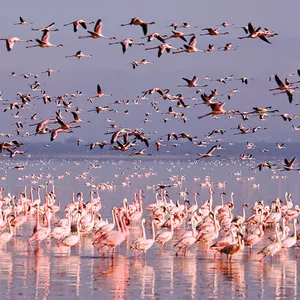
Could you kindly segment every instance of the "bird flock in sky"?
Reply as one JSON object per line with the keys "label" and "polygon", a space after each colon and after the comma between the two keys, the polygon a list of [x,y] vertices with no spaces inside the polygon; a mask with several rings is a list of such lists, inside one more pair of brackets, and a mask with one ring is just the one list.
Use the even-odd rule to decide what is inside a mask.
{"label": "bird flock in sky", "polygon": [[[237,77],[231,74],[220,78],[211,78],[207,76],[200,79],[206,84],[199,85],[199,78],[195,75],[190,78],[182,77],[175,88],[183,88],[181,93],[171,93],[172,88],[151,87],[151,81],[148,89],[137,91],[137,98],[132,100],[116,100],[107,106],[101,97],[113,97],[113,93],[108,93],[99,81],[95,91],[84,92],[80,91],[53,96],[47,93],[46,87],[38,80],[41,75],[53,76],[60,71],[47,66],[40,74],[10,72],[12,77],[20,76],[27,80],[33,80],[27,91],[17,93],[15,101],[5,99],[5,91],[1,91],[1,97],[4,108],[2,113],[11,114],[13,120],[12,131],[0,135],[10,140],[1,142],[1,152],[12,157],[25,154],[26,138],[41,135],[47,135],[52,143],[62,134],[72,134],[76,136],[75,140],[78,146],[83,144],[91,150],[98,146],[102,149],[107,146],[110,150],[127,152],[131,155],[152,155],[148,149],[152,147],[159,153],[170,152],[170,148],[181,146],[177,141],[181,139],[191,143],[191,147],[204,147],[215,142],[207,153],[198,153],[198,159],[214,157],[215,151],[222,149],[219,141],[231,131],[233,135],[252,135],[269,128],[261,126],[250,127],[243,124],[252,117],[262,122],[269,117],[280,116],[283,121],[293,122],[298,116],[285,113],[271,107],[253,107],[253,111],[229,110],[225,108],[226,102],[241,94],[243,90],[235,88],[220,94],[217,87],[210,88],[211,84],[223,85],[222,89],[231,82],[237,82],[241,85],[251,85],[255,78]],[[237,27],[226,22],[210,27],[203,28],[185,23],[166,24],[162,30],[170,30],[169,35],[151,31],[154,21],[145,22],[136,16],[127,23],[119,24],[123,27],[134,26],[141,27],[141,40],[135,40],[131,38],[118,39],[114,36],[105,36],[102,32],[103,23],[101,19],[91,21],[77,20],[64,24],[67,30],[71,25],[75,36],[79,32],[78,39],[104,39],[110,45],[121,45],[122,53],[126,55],[127,51],[134,51],[135,46],[144,49],[146,54],[151,50],[157,50],[157,61],[149,61],[145,58],[126,63],[132,67],[132,72],[143,66],[155,64],[165,56],[175,54],[174,60],[186,55],[199,55],[216,51],[239,51],[239,45],[230,43],[216,47],[211,41],[217,41],[217,36],[229,36],[233,30],[243,31],[244,35],[238,36],[237,40],[255,39],[272,47],[273,40],[279,34],[266,28],[256,27],[250,22],[246,25]],[[192,123],[203,127],[202,119],[209,116],[215,119],[224,118],[240,120],[240,125],[231,129],[212,128],[202,139],[187,132],[164,132],[163,126],[161,132],[152,132],[139,127],[131,128],[134,120],[149,127],[153,121],[164,123],[181,121],[183,126]],[[40,48],[63,47],[63,44],[51,44],[51,37],[63,28],[56,28],[55,22],[40,28],[32,28],[24,18],[20,17],[20,21],[13,25],[30,26],[27,28],[40,34],[35,40],[12,37],[3,37],[8,52],[13,52],[16,43],[26,43],[26,48]],[[84,141],[77,136],[78,128],[92,126],[89,113],[95,113],[105,116],[110,129],[98,134],[105,137],[111,135],[110,141],[102,140],[96,141]],[[298,88],[299,79],[289,81],[288,77],[300,77],[300,69],[296,73],[286,74],[284,79],[276,74],[270,76],[269,80],[274,82],[274,87],[268,90],[275,95],[286,94],[289,103],[293,103],[294,95]],[[117,124],[119,115],[131,114],[130,105],[139,105],[146,109],[132,120],[130,126]],[[93,59],[93,55],[79,50],[66,55],[65,59]],[[43,105],[51,106],[48,119],[40,119],[38,109]],[[202,46],[206,36],[214,36],[206,48],[197,47],[197,39],[201,39]],[[192,119],[189,115],[190,111],[200,110],[201,106],[206,113]],[[284,162],[284,170],[292,170],[295,158]],[[264,162],[258,166],[259,170],[265,167],[274,168],[273,163]],[[184,88],[193,89],[193,97],[186,97]],[[242,153],[241,159],[253,159],[252,154]],[[86,98],[87,102],[76,103],[78,97]],[[293,129],[298,131],[299,127],[293,124]],[[167,110],[163,109],[165,102],[168,106]],[[126,110],[122,111],[121,106],[126,106]],[[152,111],[147,111],[150,106]],[[89,137],[85,134],[85,140]],[[81,33],[85,30],[86,34]]]}

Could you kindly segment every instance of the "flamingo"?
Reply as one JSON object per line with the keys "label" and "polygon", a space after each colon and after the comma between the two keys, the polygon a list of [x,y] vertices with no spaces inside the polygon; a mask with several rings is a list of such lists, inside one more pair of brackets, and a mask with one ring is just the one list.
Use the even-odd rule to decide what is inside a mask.
{"label": "flamingo", "polygon": [[34,24],[31,22],[32,23],[28,23],[25,19],[20,16],[19,18],[20,22],[19,23],[15,23],[12,25],[21,25],[30,24]]}
{"label": "flamingo", "polygon": [[61,44],[56,45],[49,42],[50,36],[50,32],[49,30],[45,30],[44,32],[41,41],[40,39],[36,39],[36,41],[38,44],[30,46],[25,47],[27,48],[40,47],[42,48],[57,47],[63,47],[63,45]]}
{"label": "flamingo", "polygon": [[144,47],[144,43],[142,43],[134,42],[132,38],[126,38],[128,39],[124,39],[121,41],[109,43],[109,45],[120,44],[121,44],[122,48],[122,51],[124,55],[126,51],[126,50],[133,45],[143,45]]}
{"label": "flamingo", "polygon": [[285,238],[282,242],[281,247],[285,249],[293,247],[296,244],[297,240],[297,231],[296,227],[297,219],[294,219],[294,231],[293,236]]}
{"label": "flamingo", "polygon": [[102,26],[102,20],[100,19],[98,19],[94,27],[94,31],[86,31],[91,35],[87,36],[79,36],[79,39],[90,38],[96,39],[98,38],[111,39],[115,39],[115,37],[108,37],[104,36],[101,32]]}
{"label": "flamingo", "polygon": [[64,26],[73,25],[73,31],[75,32],[79,31],[78,30],[80,24],[84,29],[88,29],[87,28],[86,24],[94,24],[94,22],[87,22],[81,19],[77,20],[76,20],[72,22],[62,25]]}
{"label": "flamingo", "polygon": [[95,246],[100,253],[102,249],[105,245],[109,248],[107,253],[107,257],[109,256],[109,252],[112,251],[112,255],[113,257],[115,247],[121,244],[127,237],[127,233],[124,229],[124,224],[122,224],[123,220],[123,216],[120,217],[120,222],[121,226],[120,226],[118,221],[116,222],[118,227],[118,229],[117,230],[113,230],[107,233],[101,235],[93,242],[94,248]]}
{"label": "flamingo", "polygon": [[57,243],[57,245],[61,251],[61,246],[70,247],[74,246],[79,243],[80,239],[80,217],[78,217],[77,222],[77,234],[75,235],[69,235],[65,237]]}
{"label": "flamingo", "polygon": [[54,228],[53,229],[51,232],[50,237],[55,239],[60,240],[66,237],[71,231],[71,214],[72,213],[68,212],[68,223],[65,225],[63,222],[62,225]]}
{"label": "flamingo", "polygon": [[100,98],[106,96],[112,96],[112,94],[104,94],[102,90],[102,89],[98,83],[97,88],[97,95],[96,95],[92,97],[88,98],[88,101],[92,102],[92,100],[96,98]]}
{"label": "flamingo", "polygon": [[232,260],[232,256],[237,253],[241,251],[243,248],[243,236],[239,231],[238,234],[238,242],[235,244],[228,245],[221,249],[220,253],[225,253],[227,255],[227,259],[230,261]]}
{"label": "flamingo", "polygon": [[47,26],[39,28],[31,28],[31,30],[36,31],[43,31],[41,32],[50,31],[59,31],[59,29],[50,29],[55,26],[55,22],[53,22]]}
{"label": "flamingo", "polygon": [[2,40],[6,41],[6,47],[7,51],[11,51],[13,48],[15,43],[18,42],[27,42],[25,43],[33,42],[33,40],[23,40],[17,37],[12,37],[10,38],[1,38],[0,40]]}
{"label": "flamingo", "polygon": [[137,25],[141,26],[144,34],[144,36],[146,36],[148,31],[148,25],[151,25],[156,23],[154,22],[149,22],[147,23],[143,21],[137,17],[133,18],[132,18],[130,22],[126,24],[121,24],[121,26],[136,25]]}
{"label": "flamingo", "polygon": [[198,119],[201,119],[207,116],[212,115],[216,115],[225,114],[234,113],[234,111],[227,111],[223,109],[225,102],[219,102],[217,103],[211,103],[207,105],[210,106],[210,107],[212,111],[211,112],[204,115],[198,117]]}
{"label": "flamingo", "polygon": [[266,34],[260,28],[255,29],[249,21],[247,28],[249,32],[249,36],[239,37],[239,39],[252,38],[252,39],[256,38],[259,38],[264,41],[270,44],[272,43],[267,39]]}
{"label": "flamingo", "polygon": [[13,235],[13,229],[11,224],[11,220],[13,219],[9,218],[7,221],[7,223],[9,227],[9,232],[5,232],[0,235],[0,247],[3,247],[3,245],[10,241]]}
{"label": "flamingo", "polygon": [[196,37],[197,36],[193,35],[190,40],[188,45],[184,44],[184,49],[177,51],[171,52],[174,54],[176,54],[184,52],[188,53],[203,52],[207,52],[203,50],[201,50],[196,48],[196,44],[197,42]]}
{"label": "flamingo", "polygon": [[187,248],[196,243],[197,240],[196,235],[197,235],[195,222],[195,218],[192,218],[192,234],[186,236],[186,235],[179,239],[175,245],[173,246],[178,248],[178,252],[177,250],[176,255],[177,257],[179,253],[182,249],[184,252],[184,256],[186,256]]}
{"label": "flamingo", "polygon": [[262,262],[264,258],[268,255],[274,256],[274,254],[276,254],[280,252],[282,246],[278,231],[279,225],[280,224],[276,223],[275,229],[277,240],[277,241],[267,245],[260,251],[256,254],[261,254],[265,255],[260,259],[260,262]]}
{"label": "flamingo", "polygon": [[[155,231],[153,219],[151,223],[152,231],[152,239],[146,239],[146,237],[144,238],[139,239],[138,242],[133,245],[132,244],[132,249],[138,250],[139,251],[143,251],[145,256],[147,251],[147,250],[151,248],[153,245],[155,241]],[[145,221],[142,222],[142,223],[143,224]],[[143,235],[145,234],[143,231]]]}
{"label": "flamingo", "polygon": [[[253,233],[249,235],[247,235],[244,239],[244,244],[250,248],[250,253],[252,253],[252,247],[261,241],[264,236],[263,226],[262,223],[260,223],[258,229],[259,227],[259,233]],[[262,217],[262,212],[261,215]]]}
{"label": "flamingo", "polygon": [[187,82],[187,84],[185,85],[178,85],[178,87],[185,87],[183,86],[191,87],[195,87],[199,86],[197,84],[198,78],[197,76],[193,76],[193,78],[191,79],[186,78],[182,78],[183,80]]}
{"label": "flamingo", "polygon": [[[47,209],[45,212],[45,216],[47,221],[47,226],[45,227],[40,227],[39,223],[38,225],[37,223],[37,230],[28,240],[28,242],[32,249],[32,245],[30,245],[34,242],[39,242],[45,239],[50,235],[51,231],[51,227],[50,222],[52,214],[51,214],[50,210]],[[38,211],[37,213],[39,213]]]}
{"label": "flamingo", "polygon": [[220,145],[214,145],[207,153],[201,154],[197,153],[197,155],[201,156],[195,159],[198,160],[203,158],[214,157],[218,157],[221,155],[213,155],[213,152],[218,149],[220,149]]}
{"label": "flamingo", "polygon": [[73,133],[73,131],[68,129],[65,129],[60,127],[52,130],[51,131],[51,136],[50,141],[54,141],[57,137],[59,132],[60,133],[62,132],[67,133]]}
{"label": "flamingo", "polygon": [[73,55],[65,56],[67,58],[75,57],[79,59],[83,57],[92,57],[92,55],[86,54],[85,54],[81,51],[80,50],[78,51]]}
{"label": "flamingo", "polygon": [[207,30],[208,32],[204,34],[200,34],[200,36],[209,35],[213,36],[220,35],[225,35],[229,34],[229,32],[225,32],[221,33],[219,31],[220,28],[212,29],[214,28],[205,28],[203,29],[202,28],[202,32],[204,30]]}
{"label": "flamingo", "polygon": [[174,218],[172,214],[170,218],[171,222],[171,230],[169,231],[164,231],[158,234],[155,239],[156,242],[160,243],[160,248],[162,251],[162,247],[163,249],[165,243],[169,242],[172,238],[174,233]]}

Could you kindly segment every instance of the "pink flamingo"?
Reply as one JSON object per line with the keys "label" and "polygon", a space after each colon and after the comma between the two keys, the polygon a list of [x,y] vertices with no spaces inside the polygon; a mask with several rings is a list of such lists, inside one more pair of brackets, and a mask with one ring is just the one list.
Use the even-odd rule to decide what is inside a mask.
{"label": "pink flamingo", "polygon": [[52,44],[49,42],[50,36],[50,31],[46,30],[44,32],[41,41],[40,39],[36,39],[36,41],[38,44],[30,46],[25,47],[27,48],[40,47],[42,48],[57,47],[63,47],[63,45],[61,44],[56,45]]}
{"label": "pink flamingo", "polygon": [[176,255],[177,256],[182,249],[184,252],[184,256],[186,256],[187,248],[188,248],[194,244],[195,244],[197,240],[196,235],[197,235],[195,223],[194,218],[192,218],[192,235],[189,236],[185,236],[178,241],[178,242],[173,246],[178,248],[178,252],[177,250]]}
{"label": "pink flamingo", "polygon": [[274,256],[274,254],[276,254],[280,252],[282,246],[281,241],[280,237],[279,239],[278,229],[279,225],[277,222],[275,228],[277,238],[277,242],[272,242],[274,243],[269,244],[266,246],[260,251],[256,254],[261,254],[265,255],[260,259],[260,262],[262,262],[264,258],[268,255]]}
{"label": "pink flamingo", "polygon": [[47,223],[46,227],[40,227],[40,224],[37,224],[37,231],[28,239],[28,243],[32,249],[32,245],[30,245],[34,242],[39,242],[45,239],[50,235],[51,231],[51,227],[50,222],[52,215],[50,211],[48,210],[45,211],[45,215],[47,222]]}
{"label": "pink flamingo", "polygon": [[173,218],[174,220],[173,215],[170,216],[171,224],[171,230],[169,231],[164,231],[158,234],[155,239],[156,242],[160,243],[160,249],[162,250],[164,246],[164,244],[168,242],[172,239],[174,232],[174,227],[173,222],[174,224]]}
{"label": "pink flamingo", "polygon": [[75,235],[69,235],[65,237],[57,243],[57,245],[61,252],[61,246],[70,247],[71,247],[79,243],[80,239],[80,227],[79,222],[80,224],[80,219],[78,216],[77,223],[77,234]]}
{"label": "pink flamingo", "polygon": [[24,42],[28,43],[29,42],[34,42],[31,40],[21,40],[21,39],[17,37],[14,37],[10,38],[6,38],[8,39],[2,38],[0,40],[4,40],[6,41],[6,45],[7,51],[11,51],[13,49],[15,42]]}
{"label": "pink flamingo", "polygon": [[285,238],[282,242],[282,248],[286,249],[289,248],[293,247],[296,244],[297,240],[297,232],[296,225],[297,221],[298,220],[294,219],[294,231],[293,236]]}
{"label": "pink flamingo", "polygon": [[79,39],[90,38],[96,39],[98,38],[111,39],[115,39],[115,37],[106,37],[101,33],[102,25],[102,20],[100,19],[98,19],[95,25],[94,30],[95,31],[86,31],[91,35],[87,36],[79,36]]}
{"label": "pink flamingo", "polygon": [[84,29],[88,29],[87,28],[86,24],[94,24],[94,22],[87,22],[81,19],[80,20],[76,20],[70,23],[64,24],[63,26],[73,25],[73,31],[76,32],[77,32],[77,31],[79,27],[80,24]]}
{"label": "pink flamingo", "polygon": [[9,232],[5,232],[0,235],[0,247],[4,247],[2,246],[11,240],[9,239],[11,239],[13,235],[13,231],[12,227],[11,222],[12,219],[10,217],[7,221],[9,228]]}
{"label": "pink flamingo", "polygon": [[[146,255],[147,250],[151,248],[154,244],[155,240],[155,232],[154,223],[152,220],[151,224],[152,230],[152,239],[146,239],[145,233],[143,227],[143,238],[138,239],[135,243],[131,245],[131,249],[133,249],[144,252],[144,255]],[[145,223],[144,218],[142,224],[144,224]],[[145,239],[144,237],[145,235]]]}

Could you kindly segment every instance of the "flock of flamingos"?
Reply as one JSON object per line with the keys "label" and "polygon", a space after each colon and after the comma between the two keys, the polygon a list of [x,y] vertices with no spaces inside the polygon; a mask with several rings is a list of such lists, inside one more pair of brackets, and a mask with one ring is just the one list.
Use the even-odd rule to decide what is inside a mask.
{"label": "flock of flamingos", "polygon": [[[57,240],[56,244],[61,253],[83,241],[85,236],[92,237],[93,245],[103,257],[113,257],[115,249],[126,240],[130,240],[130,249],[135,252],[146,253],[155,243],[159,243],[162,252],[166,244],[170,244],[177,249],[176,256],[182,253],[185,257],[188,249],[196,244],[201,244],[206,251],[213,251],[215,259],[219,255],[225,254],[230,262],[234,255],[242,253],[247,246],[252,256],[252,247],[261,249],[255,254],[262,260],[267,256],[278,255],[292,247],[298,246],[297,241],[299,235],[296,226],[300,209],[298,205],[294,205],[291,194],[285,193],[285,202],[278,198],[268,205],[261,201],[256,202],[251,208],[245,203],[240,215],[234,215],[233,211],[235,204],[233,192],[228,202],[224,201],[225,193],[220,193],[220,199],[216,205],[213,193],[213,184],[209,185],[209,198],[200,205],[197,198],[199,194],[195,192],[192,204],[188,199],[188,193],[185,192],[183,204],[178,200],[174,203],[168,196],[167,189],[173,185],[158,184],[155,202],[147,205],[143,205],[144,197],[142,190],[135,194],[131,204],[126,198],[120,207],[112,207],[111,223],[101,217],[102,202],[98,189],[91,191],[89,201],[84,201],[83,193],[73,194],[72,201],[63,208],[57,202],[54,190],[45,193],[43,202],[40,195],[40,188],[37,189],[37,199],[33,195],[36,189],[32,186],[28,197],[26,189],[17,197],[10,194],[6,196],[2,187],[0,197],[0,227],[3,232],[0,236],[1,248],[5,246],[15,234],[20,235],[21,230],[34,216],[36,220],[31,237],[27,240],[32,250],[35,242],[38,250],[43,240]],[[142,226],[142,236],[135,238],[129,235],[131,226]],[[150,224],[153,233],[150,237],[146,235],[145,224]],[[56,218],[55,225],[51,221],[57,212],[63,214],[62,218]],[[275,234],[271,235],[271,229],[275,228]],[[181,234],[176,234],[177,230],[181,230]],[[289,233],[292,224],[293,232]]]}
{"label": "flock of flamingos", "polygon": [[[245,87],[250,85],[255,78],[239,77],[229,75],[218,78],[202,77],[203,85],[198,84],[200,78],[194,75],[189,78],[183,77],[184,84],[178,84],[173,90],[180,88],[181,93],[171,92],[171,88],[153,87],[143,88],[134,100],[117,100],[109,104],[102,98],[114,96],[110,93],[105,93],[100,82],[97,86],[97,95],[80,91],[53,96],[48,93],[46,83],[41,83],[38,77],[43,76],[43,80],[62,73],[50,67],[39,74],[26,72],[21,74],[11,73],[12,77],[22,77],[33,82],[29,84],[29,90],[17,93],[15,102],[5,99],[5,91],[1,92],[2,103],[5,107],[3,111],[6,115],[11,114],[12,122],[12,131],[0,134],[10,139],[1,143],[1,152],[5,155],[12,157],[26,154],[28,150],[20,148],[26,147],[26,138],[43,135],[50,136],[50,142],[55,141],[60,134],[75,134],[74,141],[78,145],[89,146],[90,150],[103,148],[131,155],[152,155],[148,150],[153,148],[155,152],[170,153],[172,148],[180,146],[179,140],[191,142],[191,148],[205,147],[226,137],[230,139],[237,135],[256,135],[268,128],[260,126],[245,126],[244,123],[253,118],[263,121],[270,117],[279,116],[285,121],[294,121],[298,116],[281,112],[271,107],[253,107],[253,110],[247,112],[240,109],[228,110],[224,108],[225,100],[232,100],[241,94],[243,88],[226,89],[231,84],[235,83]],[[109,45],[121,44],[123,55],[133,46],[142,46],[159,42],[159,45],[142,49],[148,54],[148,50],[157,50],[157,59],[162,60],[163,56],[173,53],[175,61],[186,55],[209,55],[216,51],[226,52],[237,51],[239,46],[228,43],[224,46],[216,47],[211,43],[202,49],[196,47],[198,36],[201,40],[201,44],[205,43],[207,36],[213,40],[219,36],[231,35],[231,30],[242,31],[245,35],[238,36],[238,40],[255,40],[272,48],[272,39],[277,37],[277,33],[266,28],[254,26],[251,22],[238,27],[225,22],[213,27],[206,27],[202,29],[188,23],[166,24],[164,30],[172,31],[168,34],[149,31],[156,25],[154,21],[146,22],[135,16],[130,22],[121,24],[122,27],[126,26],[141,27],[135,31],[143,35],[140,41],[135,41],[131,38],[118,39],[114,36],[107,36],[102,33],[103,19],[92,21],[77,20],[63,25],[67,27],[73,25],[74,36],[83,30],[87,30],[86,35],[78,35],[79,39],[97,39],[108,40]],[[202,139],[187,131],[192,121],[189,113],[206,106],[209,112],[199,116],[198,120],[210,116],[216,119],[221,117],[238,120],[242,123],[233,128],[212,128]],[[13,55],[15,44],[21,42],[28,44],[25,48],[43,48],[61,47],[65,45],[51,43],[52,38],[59,30],[54,22],[44,27],[36,28],[31,26],[31,30],[39,33],[36,43],[31,39],[22,39],[18,37],[6,37],[0,39],[5,41],[8,55]],[[269,81],[274,80],[276,86],[270,89],[274,95],[285,94],[291,104],[297,87],[298,79],[291,81],[287,78],[300,75],[299,69],[297,74],[287,74],[285,79],[275,74],[270,76]],[[83,131],[76,131],[81,127],[88,131],[101,127],[90,113],[99,114],[99,120],[109,123],[105,132],[99,132],[99,136],[111,135],[110,140],[87,141],[88,137],[84,133],[84,141],[79,134]],[[166,133],[167,127],[161,126],[160,133],[151,131],[151,122],[174,123],[174,131]],[[73,54],[65,55],[66,59],[95,59],[92,55],[79,50]],[[222,147],[215,143],[206,153],[199,153],[199,159],[213,157]],[[158,63],[142,58],[129,63],[133,68],[132,72],[142,65]],[[14,25],[27,26],[31,23],[20,17],[20,21]],[[84,98],[87,94],[87,101],[74,107],[78,97]],[[48,119],[41,119],[40,114],[41,110],[45,111],[46,106],[48,114]],[[145,111],[137,113],[133,105],[138,105]],[[269,162],[264,162],[259,168],[274,166]],[[252,155],[242,154],[241,159],[253,159]],[[293,170],[294,159],[291,164],[289,159],[285,165]],[[190,98],[183,95],[185,91],[194,93]],[[94,106],[97,100],[104,104]],[[143,123],[146,129],[140,128],[139,123]],[[130,122],[123,120],[127,114]],[[278,143],[278,148],[283,149],[282,143]],[[118,108],[126,105],[125,111]],[[300,129],[293,124],[293,130]],[[216,84],[222,92],[217,91]],[[51,146],[52,142],[44,145]],[[173,132],[180,127],[178,132]]]}
{"label": "flock of flamingos", "polygon": [[[286,193],[284,201],[278,198],[268,204],[260,201],[249,207],[245,204],[240,215],[233,215],[234,204],[234,193],[229,202],[223,201],[224,193],[220,194],[220,200],[217,204],[211,186],[208,200],[200,204],[195,193],[192,204],[187,195],[182,203],[168,199],[167,189],[173,187],[161,184],[157,188],[156,199],[154,203],[146,205],[142,190],[135,194],[132,204],[125,199],[120,207],[113,207],[110,221],[101,218],[102,200],[97,189],[91,192],[89,201],[84,201],[83,193],[73,194],[72,201],[64,208],[58,204],[54,190],[45,193],[44,197],[40,197],[40,189],[30,188],[30,196],[26,190],[18,195],[5,195],[2,188],[0,195],[0,243],[2,248],[15,235],[19,235],[20,230],[33,216],[37,219],[28,242],[32,248],[35,242],[39,248],[40,242],[51,239],[57,241],[57,245],[61,252],[80,243],[86,235],[94,236],[93,245],[102,256],[113,257],[116,247],[129,238],[131,225],[142,226],[142,236],[132,240],[130,247],[131,251],[145,254],[156,243],[160,244],[161,252],[168,243],[176,248],[176,255],[187,255],[187,250],[194,245],[200,244],[208,251],[213,251],[215,256],[226,254],[228,260],[248,247],[251,254],[253,246],[258,249],[257,254],[261,261],[267,256],[277,255],[297,245],[298,235],[296,225],[300,209],[298,205],[294,205],[291,194]],[[72,133],[83,125],[89,126],[89,118],[81,119],[80,115],[84,110],[77,106],[74,110],[72,105],[76,98],[85,96],[81,91],[57,96],[50,96],[38,80],[39,75],[30,73],[18,74],[11,72],[12,77],[21,76],[35,81],[30,85],[30,91],[17,94],[17,102],[3,101],[6,106],[3,113],[11,112],[12,118],[19,120],[13,124],[13,132],[1,134],[11,140],[1,142],[1,151],[12,158],[27,153],[20,148],[26,145],[25,139],[29,136],[40,135],[49,135],[52,143],[61,133]],[[183,125],[190,121],[186,111],[200,104],[210,110],[197,118],[202,119],[209,116],[217,119],[221,116],[234,119],[239,118],[243,123],[253,116],[263,120],[270,116],[281,116],[284,121],[293,121],[297,116],[279,112],[271,107],[254,107],[253,111],[225,110],[225,102],[216,99],[224,97],[229,100],[241,92],[237,88],[220,96],[216,87],[209,92],[199,89],[197,75],[191,78],[181,78],[186,84],[177,86],[192,89],[195,93],[191,99],[184,98],[183,93],[174,94],[168,89],[152,87],[141,92],[136,100],[116,100],[112,105],[98,106],[84,111],[100,114],[127,114],[131,111],[120,112],[115,109],[114,105],[140,104],[152,97],[151,102],[152,112],[146,112],[141,121],[146,125],[154,114],[163,115],[163,123],[181,120]],[[225,22],[217,27],[200,28],[201,34],[196,34],[197,27],[187,23],[177,24],[173,23],[165,26],[172,29],[170,34],[150,33],[151,26],[156,22],[145,22],[136,17],[120,26],[141,26],[142,41],[134,41],[131,37],[119,40],[113,36],[102,35],[102,19],[90,23],[80,19],[63,26],[73,25],[73,32],[87,30],[86,35],[79,35],[78,39],[108,39],[110,45],[120,44],[123,55],[133,46],[144,46],[158,41],[159,45],[143,49],[157,51],[158,60],[172,52],[177,57],[194,53],[209,53],[213,51],[238,51],[238,47],[228,43],[217,48],[211,43],[204,49],[197,48],[197,38],[201,36],[217,36],[230,34],[225,29],[233,26]],[[217,128],[210,131],[203,141],[186,132],[175,132],[161,133],[157,138],[151,133],[118,125],[113,121],[109,131],[104,133],[112,135],[110,141],[94,141],[88,144],[91,150],[98,145],[101,149],[108,146],[112,150],[125,152],[132,149],[131,155],[144,155],[149,146],[153,146],[158,152],[169,142],[185,139],[196,147],[204,146],[224,135],[226,130]],[[31,29],[41,34],[36,40],[23,40],[17,37],[2,38],[6,43],[7,52],[13,52],[16,43],[23,42],[27,44],[26,48],[40,48],[63,47],[63,44],[52,44],[51,40],[57,29],[54,22],[44,27]],[[271,44],[277,33],[264,28],[255,26],[250,22],[240,27],[244,34],[238,40],[255,39],[262,43]],[[289,103],[292,103],[298,80],[291,82],[275,74],[270,76],[270,81],[275,79],[275,87],[269,90],[276,94],[283,94],[287,96]],[[221,78],[202,78],[206,82],[226,86],[230,81],[237,80],[244,85],[250,85],[253,78],[241,77],[236,79],[232,74]],[[52,106],[55,102],[55,113],[47,119],[39,120],[38,109],[28,116],[31,109],[40,105]],[[234,135],[253,134],[265,129],[261,126],[249,127],[239,124],[235,129]],[[99,83],[96,95],[88,95],[85,109],[103,97],[113,95],[104,93]],[[222,149],[218,142],[205,153],[199,153],[198,159],[214,157],[215,151]],[[134,71],[142,65],[156,63],[143,58],[130,63]],[[296,157],[284,160],[283,170],[288,171],[293,170]],[[65,58],[92,58],[92,54],[87,54],[79,50]],[[158,100],[154,100],[154,95],[170,104],[168,111],[160,111]],[[261,170],[265,168],[274,168],[274,164],[266,161],[255,167]],[[50,67],[42,73],[55,77],[56,70]],[[53,217],[58,212],[64,215],[54,224]],[[17,25],[28,26],[28,22],[21,17]],[[179,46],[171,46],[177,38],[185,44]],[[176,236],[176,231],[180,228],[185,228],[185,232],[180,236]],[[151,237],[146,234],[146,224],[152,228]],[[241,159],[252,159],[252,155],[242,154]],[[62,114],[72,113],[72,120]],[[80,145],[83,141],[78,137],[75,142]],[[300,76],[300,70],[297,74],[289,74],[285,76]],[[270,236],[270,228],[275,230],[274,236]],[[10,139],[12,134],[17,134],[18,138]],[[284,148],[283,144],[278,144],[277,148]],[[30,126],[36,126],[33,133]],[[95,27],[88,30],[90,24]],[[32,93],[41,94],[33,97]],[[247,149],[254,145],[249,143]],[[293,228],[291,236],[289,228]],[[25,114],[28,121],[24,122]],[[38,104],[37,99],[43,99]],[[38,196],[34,199],[35,191]],[[5,97],[4,91],[1,97]]]}

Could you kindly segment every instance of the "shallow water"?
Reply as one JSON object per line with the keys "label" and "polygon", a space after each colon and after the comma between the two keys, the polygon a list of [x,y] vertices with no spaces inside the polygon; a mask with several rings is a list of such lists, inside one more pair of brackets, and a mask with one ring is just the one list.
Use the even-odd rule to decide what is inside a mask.
{"label": "shallow water", "polygon": [[[269,256],[262,264],[256,253],[265,243],[260,244],[255,247],[252,255],[245,249],[243,253],[233,257],[232,262],[228,262],[225,257],[214,259],[212,251],[205,251],[203,246],[198,244],[191,247],[186,256],[175,256],[174,242],[182,230],[176,233],[172,241],[165,245],[165,249],[161,252],[157,243],[148,251],[146,256],[133,254],[129,247],[132,240],[141,235],[140,224],[130,226],[129,240],[121,245],[116,251],[114,258],[102,258],[92,245],[92,237],[82,237],[79,245],[61,253],[54,242],[42,242],[38,250],[31,249],[27,242],[35,222],[32,216],[30,220],[21,230],[22,236],[14,236],[0,253],[0,299],[7,299],[80,299],[87,298],[110,299],[216,299],[238,299],[242,298],[269,299],[298,298],[298,260],[294,257],[297,250],[292,249],[271,260]],[[205,176],[210,176],[210,181],[215,183],[214,204],[219,204],[219,194],[224,190],[227,194],[226,199],[229,200],[231,191],[235,193],[235,214],[241,214],[242,203],[246,202],[251,205],[256,201],[262,199],[268,204],[276,197],[283,198],[286,191],[292,193],[294,204],[299,203],[298,172],[273,172],[266,170],[261,172],[249,170],[249,162],[218,160],[197,162],[186,160],[152,160],[130,161],[71,159],[56,160],[38,159],[32,159],[24,161],[2,161],[2,178],[0,185],[5,188],[4,193],[18,194],[25,187],[41,185],[50,190],[54,182],[58,201],[63,207],[71,201],[71,193],[82,191],[86,202],[89,198],[89,192],[95,184],[110,183],[114,188],[100,190],[103,207],[101,211],[102,217],[111,220],[111,207],[121,205],[125,196],[131,204],[133,193],[141,189],[145,192],[144,206],[154,202],[156,190],[153,185],[160,183],[177,183],[178,187],[168,187],[168,194],[173,201],[184,199],[178,194],[186,189],[191,199],[194,192],[200,192],[199,202],[204,202],[208,196],[208,188],[199,186],[205,182]],[[11,169],[16,165],[27,165],[23,170]],[[218,188],[215,184],[226,181],[225,188]],[[99,164],[100,168],[90,168],[90,162]],[[82,172],[87,172],[85,177],[77,178]],[[147,237],[151,237],[151,231],[147,228]],[[64,214],[59,212],[56,219]],[[248,217],[252,212],[246,211]],[[259,183],[259,187],[252,186]]]}

